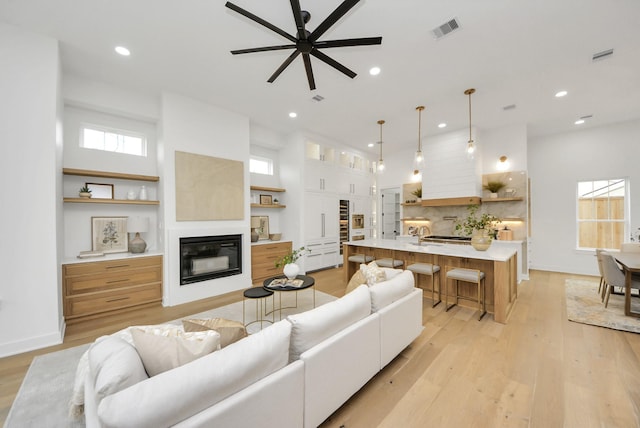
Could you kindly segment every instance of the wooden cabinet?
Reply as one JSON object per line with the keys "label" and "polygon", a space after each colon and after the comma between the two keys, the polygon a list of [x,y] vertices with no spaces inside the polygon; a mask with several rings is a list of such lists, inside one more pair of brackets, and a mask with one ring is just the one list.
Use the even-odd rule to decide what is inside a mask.
{"label": "wooden cabinet", "polygon": [[251,257],[252,283],[261,285],[264,280],[270,277],[282,274],[282,268],[276,268],[275,263],[277,260],[292,250],[292,241],[284,241],[282,242],[271,242],[267,244],[257,244],[251,246]]}
{"label": "wooden cabinet", "polygon": [[64,315],[67,322],[87,318],[94,318],[109,312],[146,304],[161,302],[162,298],[162,256],[150,256],[81,263],[66,264],[62,266],[63,274],[63,297]]}

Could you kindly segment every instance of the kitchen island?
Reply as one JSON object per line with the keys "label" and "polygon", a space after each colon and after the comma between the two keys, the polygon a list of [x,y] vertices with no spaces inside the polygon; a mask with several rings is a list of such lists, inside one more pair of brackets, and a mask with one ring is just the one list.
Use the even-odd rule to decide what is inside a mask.
{"label": "kitchen island", "polygon": [[[343,244],[344,275],[346,283],[359,268],[359,264],[348,261],[349,256],[360,254],[371,256],[375,259],[390,258],[403,261],[405,269],[411,263],[431,263],[441,266],[441,277],[442,299],[447,291],[445,276],[446,271],[457,267],[477,269],[485,273],[486,301],[487,312],[493,313],[495,322],[506,323],[517,298],[517,251],[510,247],[493,245],[486,251],[478,251],[469,245],[444,244],[436,243],[411,243],[394,240],[370,239],[372,240],[351,241]],[[469,299],[475,299],[476,293],[475,285],[461,282],[459,292],[462,297]],[[475,308],[477,303],[461,299],[458,304]],[[418,275],[418,287],[424,279],[424,275]]]}

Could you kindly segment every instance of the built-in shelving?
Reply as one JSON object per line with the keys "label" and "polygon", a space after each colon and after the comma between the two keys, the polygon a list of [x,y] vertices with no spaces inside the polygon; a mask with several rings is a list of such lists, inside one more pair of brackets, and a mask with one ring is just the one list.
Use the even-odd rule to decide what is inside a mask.
{"label": "built-in shelving", "polygon": [[62,200],[67,203],[79,203],[102,204],[119,204],[142,205],[159,205],[159,201],[155,200],[134,200],[112,199],[90,198],[68,198],[66,197]]}
{"label": "built-in shelving", "polygon": [[[154,176],[134,174],[90,170],[67,168],[62,168],[63,175],[68,175],[105,178],[151,182],[159,182],[159,176]],[[68,203],[103,204],[116,204],[139,205],[159,205],[160,202],[156,200],[139,200],[95,198],[65,197],[62,202]]]}
{"label": "built-in shelving", "polygon": [[279,193],[287,191],[285,189],[281,188],[268,187],[258,186],[250,186],[250,190],[258,191],[275,192]]}
{"label": "built-in shelving", "polygon": [[423,205],[419,202],[414,202],[416,203],[401,203],[401,206],[421,206]]}
{"label": "built-in shelving", "polygon": [[406,218],[401,218],[401,221],[412,221],[416,222],[421,221],[430,221],[430,219],[422,217],[404,217]]}
{"label": "built-in shelving", "polygon": [[518,201],[522,201],[525,199],[522,197],[507,197],[503,198],[483,198],[481,203],[500,202]]}
{"label": "built-in shelving", "polygon": [[286,208],[286,205],[280,204],[256,204],[252,203],[251,205],[250,203],[251,208]]}

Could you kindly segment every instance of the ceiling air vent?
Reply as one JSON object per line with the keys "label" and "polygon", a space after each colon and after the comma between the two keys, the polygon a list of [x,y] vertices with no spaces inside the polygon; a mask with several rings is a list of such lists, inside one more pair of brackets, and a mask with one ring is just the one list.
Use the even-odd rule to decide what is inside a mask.
{"label": "ceiling air vent", "polygon": [[505,111],[512,110],[516,108],[516,105],[515,104],[511,104],[511,105],[504,106],[503,109]]}
{"label": "ceiling air vent", "polygon": [[613,55],[614,49],[610,49],[603,51],[593,54],[592,59],[592,61],[596,61],[608,58],[612,55]]}
{"label": "ceiling air vent", "polygon": [[319,102],[325,99],[324,98],[324,97],[320,95],[314,95],[316,96],[312,97],[313,100]]}
{"label": "ceiling air vent", "polygon": [[432,32],[436,40],[441,38],[447,35],[460,28],[459,21],[458,23],[457,18],[454,18],[449,21],[432,30]]}

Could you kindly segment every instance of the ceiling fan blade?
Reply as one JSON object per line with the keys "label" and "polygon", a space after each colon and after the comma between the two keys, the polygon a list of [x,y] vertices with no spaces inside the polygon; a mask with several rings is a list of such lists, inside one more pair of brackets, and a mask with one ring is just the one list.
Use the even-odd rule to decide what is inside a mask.
{"label": "ceiling fan blade", "polygon": [[320,37],[334,24],[344,15],[357,4],[361,0],[345,0],[342,4],[337,7],[310,35],[308,38],[311,42],[314,42]]}
{"label": "ceiling fan blade", "polygon": [[305,25],[303,19],[299,0],[290,0],[291,5],[297,29],[298,35],[299,40],[307,40],[307,34],[305,30]]}
{"label": "ceiling fan blade", "polygon": [[324,48],[345,47],[361,46],[370,45],[380,45],[382,41],[382,37],[370,37],[368,38],[357,38],[336,40],[326,41],[319,41],[314,43],[314,46],[318,49]]}
{"label": "ceiling fan blade", "polygon": [[303,59],[309,84],[310,90],[314,90],[316,89],[314,77],[311,63],[310,58],[308,53],[303,53]]}
{"label": "ceiling fan blade", "polygon": [[271,51],[289,49],[296,48],[296,45],[290,45],[282,45],[263,47],[257,48],[253,48],[234,50],[230,51],[233,55],[250,53],[259,52]]}
{"label": "ceiling fan blade", "polygon": [[316,49],[311,51],[311,55],[315,56],[315,57],[341,72],[353,79],[357,74],[348,68]]}
{"label": "ceiling fan blade", "polygon": [[269,83],[273,83],[277,78],[292,62],[300,53],[297,49],[288,57],[272,75],[268,80]]}
{"label": "ceiling fan blade", "polygon": [[230,9],[238,13],[271,30],[293,42],[297,42],[297,39],[293,36],[284,31],[270,23],[246,10],[230,2],[226,2],[225,6]]}

